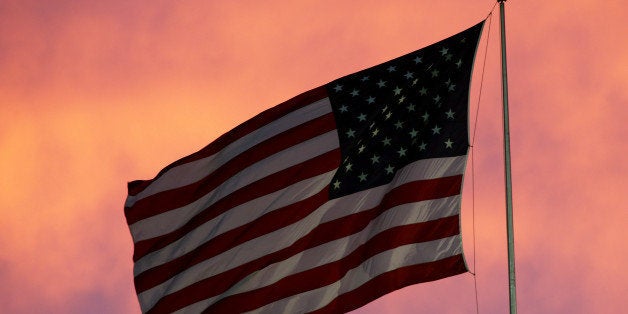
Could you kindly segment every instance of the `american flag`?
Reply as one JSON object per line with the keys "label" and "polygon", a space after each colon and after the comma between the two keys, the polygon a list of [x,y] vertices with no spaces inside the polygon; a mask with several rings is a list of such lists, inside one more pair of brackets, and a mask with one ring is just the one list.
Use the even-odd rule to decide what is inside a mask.
{"label": "american flag", "polygon": [[468,147],[467,113],[470,79],[482,22],[458,34],[419,50],[313,89],[261,113],[225,134],[201,150],[167,166],[153,180],[129,182],[125,213],[134,243],[134,282],[142,311],[150,313],[183,312],[239,313],[244,312],[275,313],[337,313],[355,309],[383,295],[408,285],[440,279],[467,271],[462,250],[459,219],[462,182]]}

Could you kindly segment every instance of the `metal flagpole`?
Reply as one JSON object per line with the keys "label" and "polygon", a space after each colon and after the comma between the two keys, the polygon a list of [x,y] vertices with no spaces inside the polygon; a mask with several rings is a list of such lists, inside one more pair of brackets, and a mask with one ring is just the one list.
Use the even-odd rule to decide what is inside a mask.
{"label": "metal flagpole", "polygon": [[504,145],[505,177],[506,212],[507,226],[508,265],[509,283],[509,301],[511,314],[516,314],[517,310],[516,305],[515,259],[514,246],[513,210],[512,201],[511,174],[510,141],[509,123],[508,100],[507,68],[506,53],[505,14],[504,2],[507,0],[498,0],[500,7],[500,22],[501,44],[502,78],[503,115]]}

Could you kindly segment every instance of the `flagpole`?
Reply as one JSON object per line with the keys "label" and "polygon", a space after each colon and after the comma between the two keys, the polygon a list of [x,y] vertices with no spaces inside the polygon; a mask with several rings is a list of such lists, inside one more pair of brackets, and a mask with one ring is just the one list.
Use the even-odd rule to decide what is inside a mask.
{"label": "flagpole", "polygon": [[504,2],[507,0],[498,0],[500,7],[500,22],[501,44],[502,78],[503,115],[504,147],[505,177],[506,212],[507,226],[508,267],[509,283],[509,302],[511,314],[516,314],[517,310],[516,303],[515,261],[514,246],[513,208],[512,201],[511,174],[510,141],[509,122],[508,99],[507,69],[506,52],[505,17],[505,13]]}

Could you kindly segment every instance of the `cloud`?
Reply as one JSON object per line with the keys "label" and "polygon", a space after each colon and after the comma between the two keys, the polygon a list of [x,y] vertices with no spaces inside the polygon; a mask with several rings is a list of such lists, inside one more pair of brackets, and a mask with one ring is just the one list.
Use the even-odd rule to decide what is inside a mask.
{"label": "cloud", "polygon": [[[0,205],[0,279],[0,302],[8,312],[139,312],[132,284],[131,239],[122,214],[126,181],[153,177],[164,165],[194,151],[249,117],[305,90],[436,41],[479,21],[492,5],[467,2],[368,1],[264,2],[251,1],[175,3],[156,0],[149,5],[130,1],[2,1],[0,12]],[[570,312],[619,312],[627,306],[622,293],[627,277],[622,264],[628,254],[621,241],[626,235],[621,223],[628,220],[624,196],[628,147],[625,143],[628,71],[625,4],[619,1],[573,1],[568,5],[545,1],[507,1],[507,21],[517,269],[520,311],[539,313]],[[497,15],[494,15],[474,149],[476,248],[472,244],[470,173],[466,176],[463,206],[463,237],[469,264],[475,253],[479,304],[482,312],[504,312],[507,303],[505,249]],[[403,289],[356,311],[362,313],[417,311],[468,312],[474,309],[472,276],[468,275]],[[472,109],[477,105],[479,82],[477,74],[473,83]]]}

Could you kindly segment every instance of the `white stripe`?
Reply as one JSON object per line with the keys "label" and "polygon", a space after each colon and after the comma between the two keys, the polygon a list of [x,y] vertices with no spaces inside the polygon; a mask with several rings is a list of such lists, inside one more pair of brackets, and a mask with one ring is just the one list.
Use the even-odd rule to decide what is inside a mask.
{"label": "white stripe", "polygon": [[280,118],[248,134],[228,145],[220,151],[213,155],[205,158],[180,165],[169,170],[153,182],[146,188],[135,196],[128,195],[125,206],[130,207],[138,200],[151,195],[164,191],[184,186],[196,182],[215,170],[229,160],[252,147],[274,136],[301,124],[332,112],[331,105],[328,98],[324,98],[304,107],[291,112]]}
{"label": "white stripe", "polygon": [[[379,203],[381,198],[388,190],[405,183],[418,180],[424,180],[463,174],[466,156],[461,156],[436,159],[427,159],[414,162],[399,170],[390,184],[359,192],[337,199],[329,201],[303,220],[295,227],[301,232],[311,229],[317,224],[337,219],[356,212],[371,208]],[[171,258],[163,259],[159,258],[169,254],[162,255],[158,253],[154,256],[146,256],[135,263],[134,273],[137,275],[151,268],[162,264],[171,260]],[[199,239],[195,242],[186,242],[186,247],[193,247],[201,245],[207,239]],[[251,215],[259,215],[259,211],[263,211],[265,208],[254,208],[249,208]],[[288,235],[279,235],[279,241],[293,238],[288,232]],[[336,207],[352,209],[352,211],[330,210]],[[228,212],[215,218],[217,221],[221,221]],[[170,222],[165,218],[163,224]],[[282,197],[290,195],[288,194],[283,194]],[[313,225],[307,226],[308,223]]]}
{"label": "white stripe", "polygon": [[[421,160],[410,164],[400,170],[390,184],[355,193],[350,195],[329,201],[305,218],[291,225],[244,243],[189,268],[159,285],[137,295],[143,307],[151,308],[163,294],[177,291],[193,283],[215,275],[289,246],[320,224],[329,221],[348,215],[372,208],[380,202],[382,197],[392,188],[408,182],[462,174],[466,160],[466,156]],[[146,261],[155,267],[164,261]],[[440,170],[430,169],[439,166]],[[144,265],[141,269],[148,269]]]}
{"label": "white stripe", "polygon": [[159,236],[174,231],[186,223],[197,214],[224,197],[245,186],[272,174],[338,148],[338,139],[337,132],[333,130],[288,148],[247,167],[225,181],[214,189],[195,201],[184,206],[138,221],[130,226],[131,233],[135,242]]}
{"label": "white stripe", "polygon": [[386,230],[399,226],[434,220],[459,214],[461,196],[458,195],[440,199],[400,205],[391,209],[369,223],[367,227],[358,233],[326,243],[293,256],[288,259],[271,265],[245,278],[233,286],[233,288],[220,295],[198,302],[183,310],[193,312],[197,309],[202,310],[221,299],[237,294],[271,285],[288,276],[295,274],[342,259],[376,235]]}
{"label": "white stripe", "polygon": [[265,214],[297,202],[313,195],[319,192],[328,185],[331,179],[335,175],[335,170],[330,172],[299,182],[286,188],[253,200],[235,207],[222,215],[214,218],[190,232],[180,239],[159,250],[152,252],[136,262],[136,266],[134,270],[138,274],[157,265],[153,263],[164,263],[189,252],[208,241],[223,233],[251,222]]}
{"label": "white stripe", "polygon": [[[359,192],[350,196],[339,198],[328,202],[300,221],[242,244],[224,252],[220,255],[213,257],[191,267],[157,286],[138,294],[138,298],[143,308],[151,308],[162,295],[177,291],[193,283],[223,272],[289,246],[323,222],[328,221],[357,212],[371,208],[379,203],[378,197],[369,197],[369,193],[377,195],[385,193],[385,188],[380,187],[375,189]],[[162,261],[148,261],[153,265],[160,265]],[[331,215],[325,216],[329,210]],[[140,271],[135,270],[136,276]],[[142,269],[149,269],[143,265]],[[139,267],[136,262],[135,267]]]}
{"label": "white stripe", "polygon": [[246,313],[302,313],[317,310],[332,302],[337,296],[351,291],[361,286],[381,274],[403,267],[441,260],[462,253],[462,245],[460,235],[450,237],[422,243],[406,245],[378,254],[367,260],[362,264],[346,273],[342,279],[330,285],[283,299]]}

